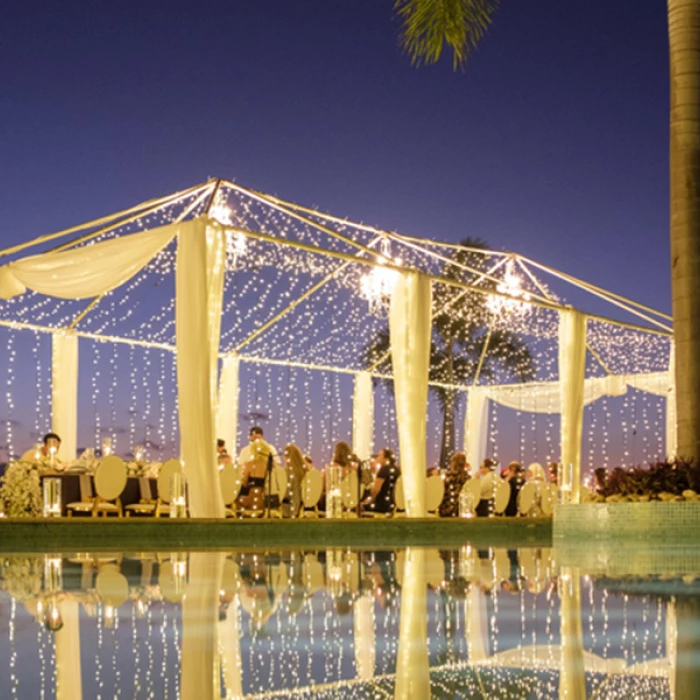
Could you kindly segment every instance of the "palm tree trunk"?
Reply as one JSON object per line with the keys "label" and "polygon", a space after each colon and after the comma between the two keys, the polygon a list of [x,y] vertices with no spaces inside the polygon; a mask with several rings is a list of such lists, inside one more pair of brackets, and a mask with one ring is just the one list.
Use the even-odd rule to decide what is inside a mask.
{"label": "palm tree trunk", "polygon": [[672,289],[676,367],[678,455],[687,458],[700,458],[700,0],[668,0],[668,14],[670,57],[670,218]]}

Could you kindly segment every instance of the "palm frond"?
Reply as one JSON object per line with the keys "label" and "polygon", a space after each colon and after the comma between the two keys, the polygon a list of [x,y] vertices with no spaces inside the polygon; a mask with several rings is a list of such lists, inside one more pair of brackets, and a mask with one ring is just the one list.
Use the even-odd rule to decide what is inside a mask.
{"label": "palm frond", "polygon": [[434,64],[439,60],[445,45],[453,50],[453,68],[463,67],[471,53],[485,33],[499,4],[498,0],[395,0],[394,8],[402,23],[401,45],[410,56],[413,65]]}

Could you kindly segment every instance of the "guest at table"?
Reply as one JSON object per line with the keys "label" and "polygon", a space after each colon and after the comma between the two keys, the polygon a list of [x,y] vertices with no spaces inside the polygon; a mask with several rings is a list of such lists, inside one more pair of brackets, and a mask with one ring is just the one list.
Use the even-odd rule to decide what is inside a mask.
{"label": "guest at table", "polygon": [[[351,471],[357,471],[357,465],[352,460],[352,449],[346,442],[340,441],[335,445],[333,456],[329,467],[336,467],[340,468],[341,472],[340,480],[342,481]],[[325,512],[326,502],[326,468],[323,471],[323,493],[319,501],[318,508]]]}
{"label": "guest at table", "polygon": [[486,458],[482,463],[480,467],[480,500],[476,510],[476,516],[485,517],[491,515],[495,488],[495,480],[497,477],[495,470],[498,464],[497,460],[490,458]]}
{"label": "guest at table", "polygon": [[438,510],[440,517],[457,517],[459,514],[459,496],[463,486],[469,478],[469,467],[464,453],[459,452],[452,455],[445,479],[444,486],[444,494]]}
{"label": "guest at table", "polygon": [[[264,435],[263,430],[260,426],[255,426],[250,429],[249,434],[250,444],[243,447],[239,455],[238,464],[243,467],[249,462],[256,458],[256,449],[255,445],[256,441],[264,441]],[[281,466],[281,461],[278,453],[274,446],[265,442],[272,454],[273,466],[277,467]]]}
{"label": "guest at table", "polygon": [[217,439],[217,457],[219,466],[221,467],[225,464],[232,463],[232,458],[228,453],[225,446],[225,441],[222,439]]}
{"label": "guest at table", "polygon": [[533,463],[528,466],[527,475],[527,482],[546,483],[546,474],[544,469],[541,464],[537,463]]}
{"label": "guest at table", "polygon": [[331,465],[329,466],[336,466],[341,468],[342,472],[341,480],[343,479],[352,471],[357,471],[357,463],[353,459],[352,451],[349,445],[345,442],[342,441],[337,443],[335,447]]}
{"label": "guest at table", "polygon": [[265,480],[271,466],[274,462],[274,448],[257,436],[250,445],[243,450],[241,454],[248,450],[247,460],[240,462],[243,468],[242,483],[239,501],[239,506],[245,509],[262,510],[264,506],[264,494]]}
{"label": "guest at table", "polygon": [[305,464],[301,450],[296,444],[288,444],[284,450],[284,465],[287,475],[287,489],[284,502],[289,504],[291,517],[298,517],[301,508],[302,496],[302,482],[306,472]]}
{"label": "guest at table", "polygon": [[395,506],[394,487],[401,473],[392,450],[385,448],[379,452],[377,461],[380,466],[376,474],[370,495],[362,502],[363,508],[366,512],[387,513],[392,512]]}
{"label": "guest at table", "polygon": [[559,471],[557,462],[550,462],[547,468],[548,475],[550,483],[558,485],[558,471]]}
{"label": "guest at table", "polygon": [[517,503],[518,495],[525,481],[522,465],[518,461],[513,461],[508,465],[505,479],[509,483],[510,491],[509,501],[505,511],[505,516],[516,516],[518,513],[518,507]]}

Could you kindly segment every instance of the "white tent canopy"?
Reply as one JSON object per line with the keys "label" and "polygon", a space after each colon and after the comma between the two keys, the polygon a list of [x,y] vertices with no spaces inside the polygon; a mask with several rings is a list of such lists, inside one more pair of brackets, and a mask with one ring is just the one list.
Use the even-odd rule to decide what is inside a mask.
{"label": "white tent canopy", "polygon": [[[580,475],[583,408],[603,396],[621,396],[631,387],[666,397],[666,453],[675,451],[675,414],[668,317],[516,255],[421,240],[338,219],[218,179],[93,222],[4,250],[0,278],[0,327],[51,334],[53,339],[52,390],[53,427],[62,437],[65,454],[74,455],[78,440],[79,345],[83,340],[157,350],[175,355],[180,453],[189,483],[192,514],[197,517],[221,517],[223,513],[214,448],[216,437],[223,437],[235,452],[243,364],[295,368],[355,377],[352,436],[358,455],[365,460],[373,451],[375,418],[373,381],[393,380],[401,460],[410,517],[425,515],[421,486],[426,468],[426,414],[429,387],[466,394],[465,447],[472,465],[485,457],[489,402],[532,413],[558,413],[562,415],[561,461],[572,465],[575,498]],[[436,373],[430,363],[435,337],[434,319],[449,307],[456,315],[489,309],[488,330],[477,367],[467,384],[461,375]],[[505,328],[558,349],[554,377],[520,384],[512,375],[501,373],[504,383],[488,367],[495,336]],[[545,272],[640,319],[631,323],[584,313],[563,304],[535,274]],[[152,304],[151,315],[138,323],[128,309],[132,293],[149,273],[161,279],[141,307]],[[384,357],[370,363],[361,350],[369,337],[384,326],[390,340]],[[647,350],[637,352],[631,363],[625,352],[632,336],[645,339]],[[326,294],[333,295],[346,317],[330,311]],[[46,251],[48,243],[79,233],[79,237]],[[617,361],[611,356],[601,359],[606,348],[628,359]],[[519,287],[513,288],[514,272],[520,272]],[[605,376],[588,376],[593,366]],[[30,246],[39,252],[24,256]]]}

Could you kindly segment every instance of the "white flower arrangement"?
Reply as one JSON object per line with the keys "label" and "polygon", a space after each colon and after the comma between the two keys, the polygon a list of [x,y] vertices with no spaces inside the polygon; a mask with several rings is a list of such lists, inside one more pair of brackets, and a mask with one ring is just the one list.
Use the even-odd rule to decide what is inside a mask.
{"label": "white flower arrangement", "polygon": [[5,503],[5,514],[10,517],[41,517],[43,509],[43,500],[41,491],[40,474],[43,470],[39,465],[29,462],[15,461],[8,466],[1,480],[0,497]]}
{"label": "white flower arrangement", "polygon": [[15,598],[22,600],[32,599],[41,596],[43,584],[43,572],[44,560],[43,556],[9,556],[0,560],[0,570],[2,577],[2,588]]}

